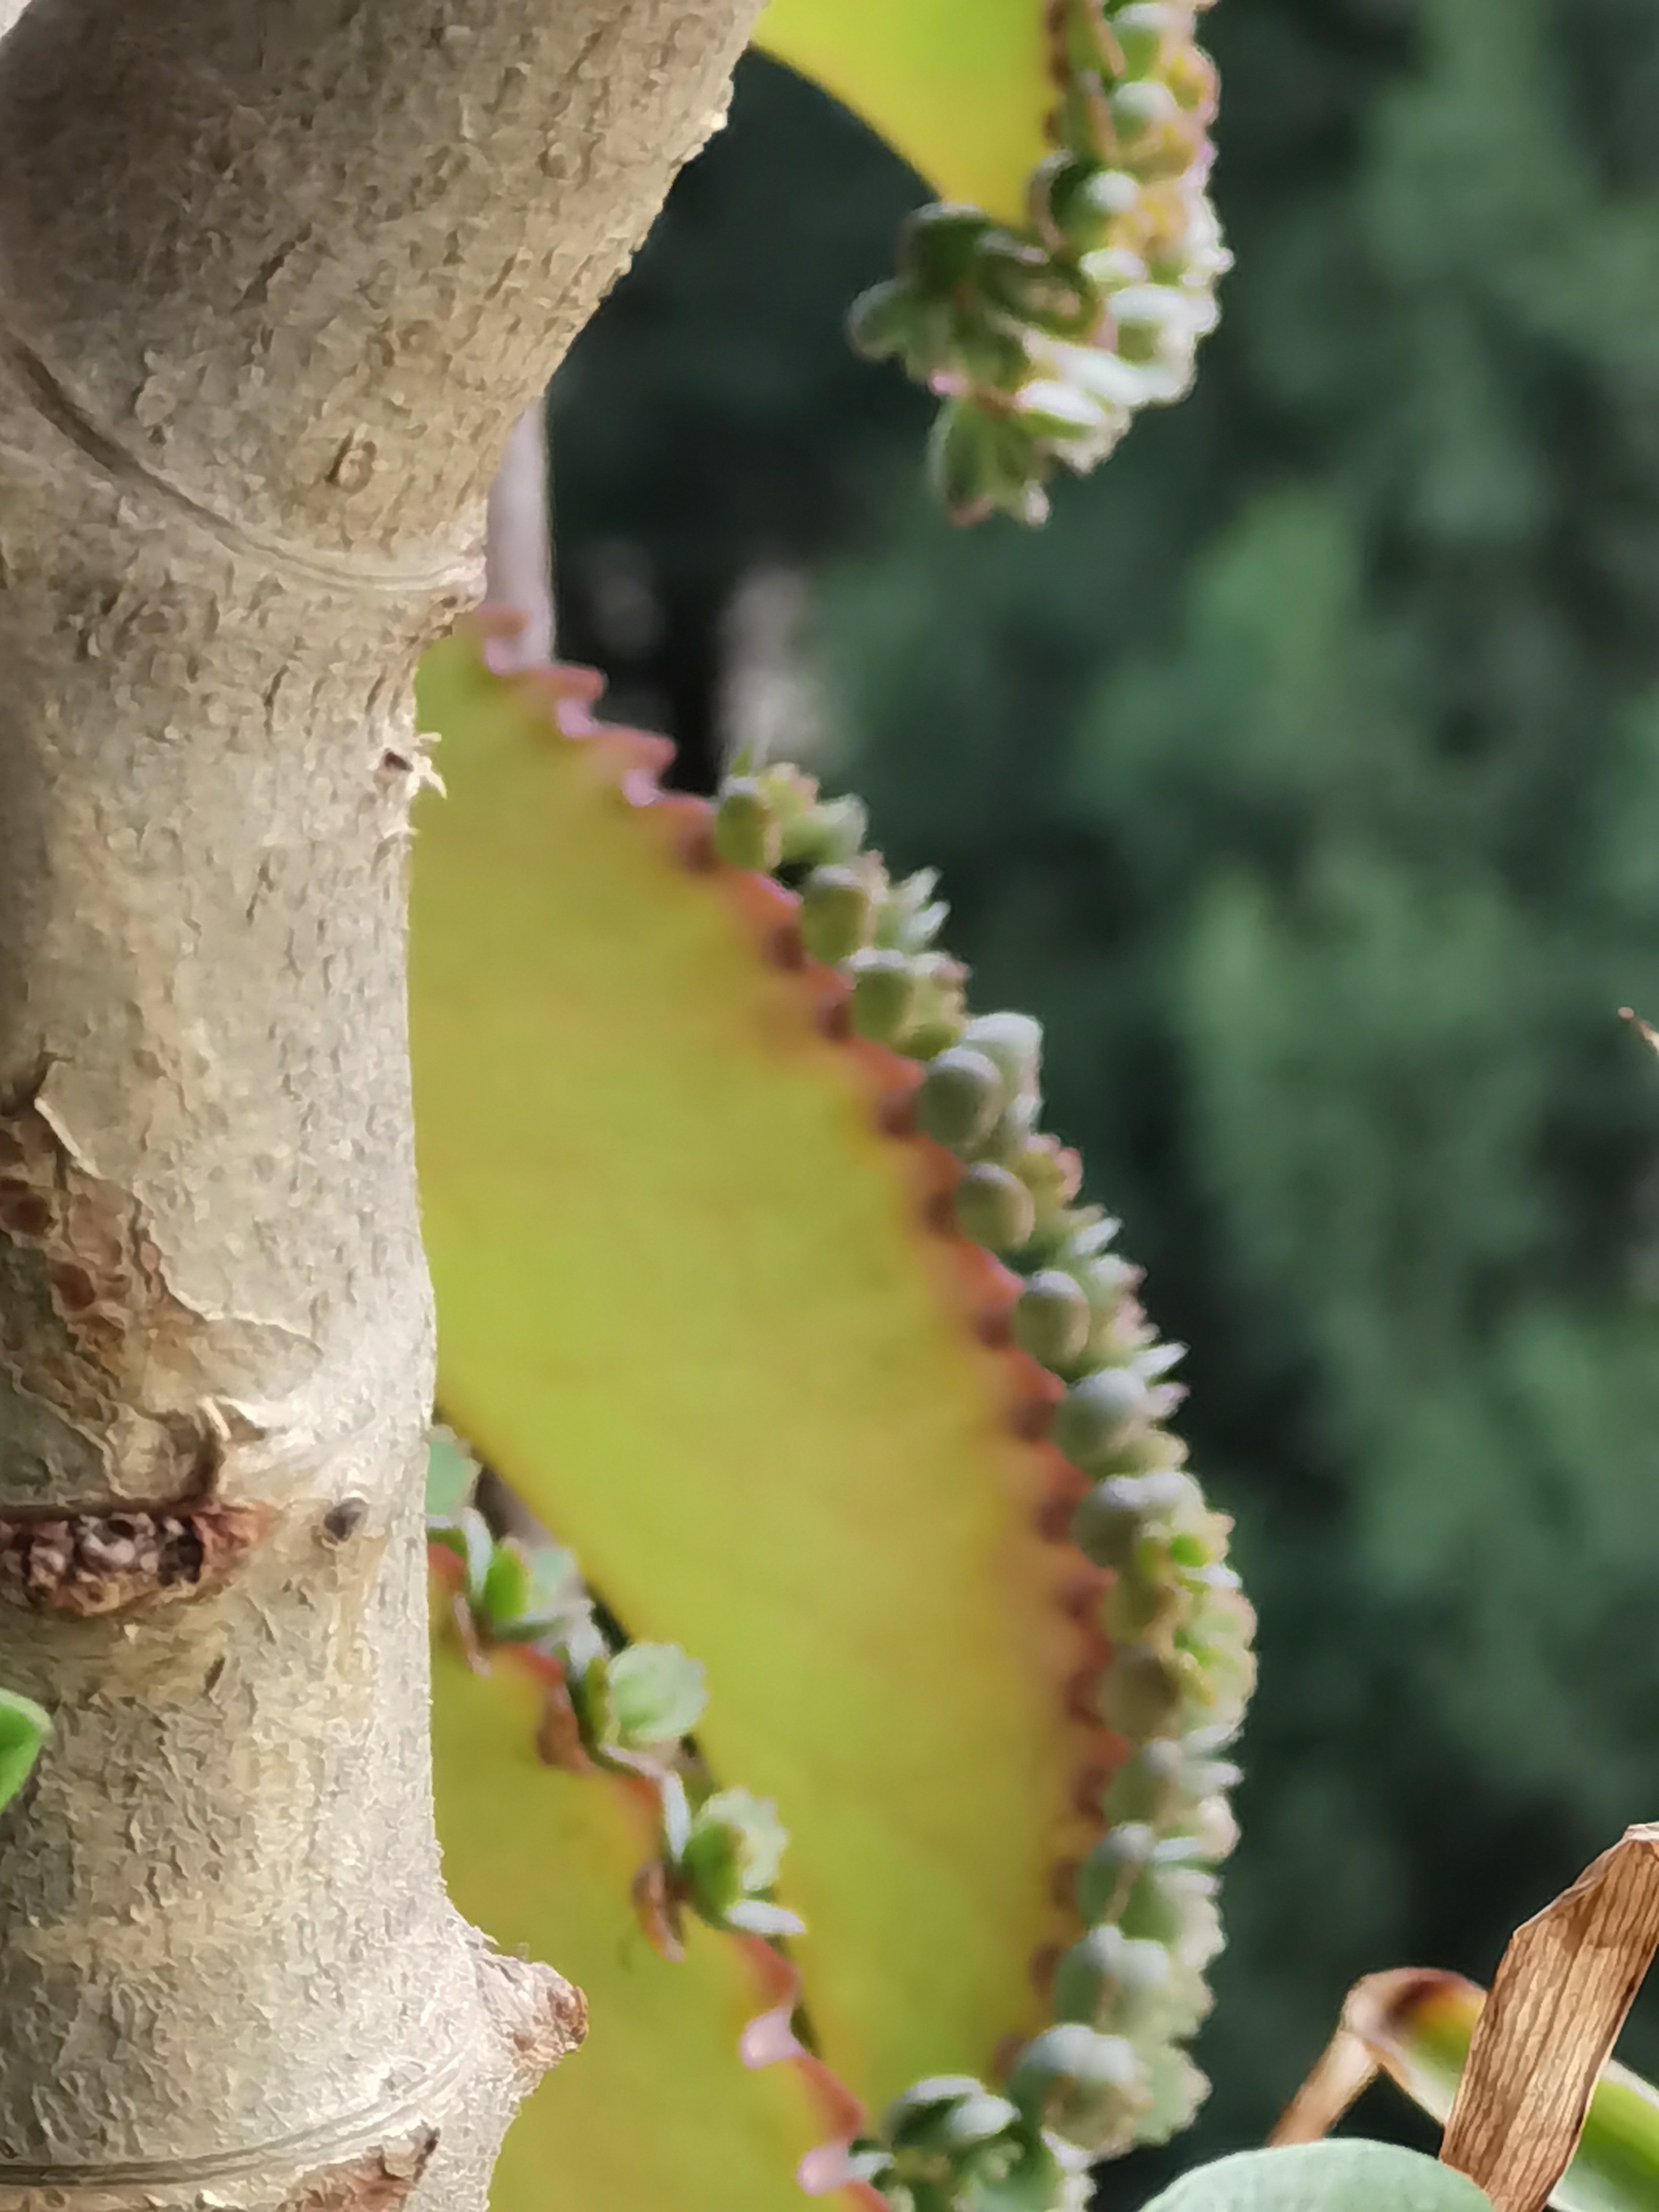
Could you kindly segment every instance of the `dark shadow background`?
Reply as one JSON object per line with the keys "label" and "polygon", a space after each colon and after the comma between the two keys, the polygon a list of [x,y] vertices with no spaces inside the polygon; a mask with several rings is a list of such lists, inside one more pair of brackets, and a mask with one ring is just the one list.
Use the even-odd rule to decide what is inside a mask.
{"label": "dark shadow background", "polygon": [[[1250,1725],[1217,2013],[1200,2051],[1217,2091],[1177,2160],[1259,2140],[1330,2030],[1348,1983],[1382,1965],[1434,1962],[1487,1978],[1507,1935],[1659,1796],[1659,1072],[1614,1011],[1659,1007],[1659,9],[1634,0],[1230,0],[1208,21],[1225,85],[1218,194],[1238,262],[1192,399],[1141,424],[1097,478],[1060,486],[1049,529],[951,532],[919,486],[927,401],[843,343],[846,306],[890,266],[895,224],[921,188],[850,119],[778,68],[746,62],[729,130],[684,178],[653,238],[560,375],[553,410],[562,652],[611,672],[612,712],[672,729],[691,785],[714,773],[726,611],[746,577],[779,562],[812,576],[811,653],[831,699],[837,779],[864,791],[890,859],[940,866],[979,1004],[1029,1006],[1048,1025],[1050,1124],[1082,1146],[1166,1330],[1190,1346],[1188,1429],[1261,1611],[1262,1686]],[[1366,2132],[1426,2139],[1401,2100],[1376,2090],[1360,2111]],[[1108,2175],[1109,2202],[1141,2203],[1172,2162],[1143,2157]],[[1627,2039],[1633,2062],[1659,2067],[1652,2016]]]}

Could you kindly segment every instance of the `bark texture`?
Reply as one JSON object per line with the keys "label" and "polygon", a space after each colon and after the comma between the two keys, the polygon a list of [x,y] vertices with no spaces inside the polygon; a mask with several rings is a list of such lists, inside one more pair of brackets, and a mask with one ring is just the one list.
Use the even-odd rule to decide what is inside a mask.
{"label": "bark texture", "polygon": [[404,1018],[404,884],[409,803],[423,771],[409,690],[416,653],[479,589],[485,492],[509,428],[642,234],[676,168],[712,129],[757,0],[37,0],[0,46],[0,1680],[52,1707],[57,1731],[32,1784],[0,1820],[0,2203],[68,2209],[476,2207],[512,2104],[579,2032],[579,2000],[550,1970],[492,1958],[443,1899],[429,1804],[420,1495],[432,1328],[415,1200]]}

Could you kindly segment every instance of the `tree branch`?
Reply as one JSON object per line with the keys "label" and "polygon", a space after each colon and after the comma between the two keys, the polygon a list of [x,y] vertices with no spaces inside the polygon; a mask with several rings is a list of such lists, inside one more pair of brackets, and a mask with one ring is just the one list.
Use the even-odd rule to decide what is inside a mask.
{"label": "tree branch", "polygon": [[721,118],[729,75],[759,0],[250,0],[35,1],[0,53],[0,274],[14,332],[67,404],[141,466],[216,511],[319,548],[426,541],[482,496],[514,421],[638,244],[673,174]]}

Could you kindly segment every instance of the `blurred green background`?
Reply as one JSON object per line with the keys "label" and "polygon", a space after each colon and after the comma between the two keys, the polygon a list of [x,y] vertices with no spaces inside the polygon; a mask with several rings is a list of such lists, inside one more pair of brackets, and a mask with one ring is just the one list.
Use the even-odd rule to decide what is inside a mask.
{"label": "blurred green background", "polygon": [[[686,781],[707,785],[734,719],[817,705],[826,775],[864,792],[893,861],[940,866],[978,1004],[1028,1006],[1048,1024],[1051,1125],[1083,1147],[1164,1328],[1190,1345],[1188,1429],[1261,1613],[1262,1686],[1249,1728],[1218,2008],[1200,2050],[1216,2095],[1177,2160],[1261,2139],[1365,1970],[1432,1962],[1487,1978],[1506,1935],[1630,1822],[1659,1810],[1659,1072],[1615,1010],[1659,1011],[1659,13],[1637,0],[1225,0],[1207,25],[1224,81],[1217,191],[1237,263],[1191,400],[1142,422],[1098,477],[1060,486],[1049,529],[951,532],[920,485],[927,401],[847,350],[840,326],[854,294],[884,274],[917,180],[821,96],[769,63],[745,62],[729,129],[683,179],[653,239],[559,377],[553,408],[561,651],[611,672],[612,708],[676,733]],[[1108,2202],[1137,2203],[1172,2161],[1141,2158],[1108,2177]],[[1373,2092],[1365,2130],[1425,2140],[1402,2100]],[[1659,2068],[1659,2004],[1627,2054]]]}

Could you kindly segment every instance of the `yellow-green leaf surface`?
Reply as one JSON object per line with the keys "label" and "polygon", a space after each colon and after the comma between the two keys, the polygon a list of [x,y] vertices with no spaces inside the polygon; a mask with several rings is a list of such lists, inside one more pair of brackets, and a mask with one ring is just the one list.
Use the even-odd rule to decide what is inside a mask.
{"label": "yellow-green leaf surface", "polygon": [[673,1965],[653,1952],[629,1909],[629,1875],[653,1851],[651,1809],[615,1776],[574,1776],[544,1765],[533,1747],[544,1691],[524,1654],[498,1653],[488,1678],[473,1673],[447,1636],[437,1637],[434,1652],[434,1751],[441,1837],[450,1887],[460,1909],[506,1949],[553,1961],[588,1997],[588,2040],[557,2066],[526,2105],[510,2131],[492,2190],[497,2206],[562,2208],[564,2212],[665,2207],[665,2212],[790,2212],[802,2203],[793,2178],[797,2161],[823,2137],[830,2123],[799,2069],[787,2062],[750,2070],[738,2056],[740,2033],[767,1999],[739,1942],[697,1926],[687,1929],[687,1957]]}
{"label": "yellow-green leaf surface", "polygon": [[876,130],[942,197],[975,203],[1000,222],[1024,223],[1029,176],[1049,149],[1044,124],[1055,96],[1048,70],[1043,0],[770,0],[756,33],[756,45],[816,81]]}
{"label": "yellow-green leaf surface", "polygon": [[1036,1371],[977,1342],[970,1326],[994,1271],[976,1249],[924,1225],[945,1155],[878,1133],[877,1097],[900,1064],[823,1033],[813,980],[767,958],[768,932],[791,902],[759,879],[685,860],[697,808],[619,791],[613,741],[561,737],[532,685],[489,677],[474,645],[457,640],[428,655],[419,681],[422,726],[440,731],[447,801],[422,801],[414,876],[413,1047],[422,1199],[439,1311],[442,1411],[535,1508],[635,1637],[678,1643],[707,1663],[710,1704],[697,1735],[718,1778],[775,1799],[792,1837],[782,1893],[810,1928],[799,1947],[808,2016],[829,2065],[872,2106],[926,2073],[987,2070],[1003,2038],[1041,2025],[1030,1956],[1072,1932],[1053,1899],[1053,1863],[1080,1843],[1073,1778],[1097,1740],[1063,1717],[1067,1683],[1090,1656],[1056,1599],[1080,1562],[1033,1525],[1066,1472],[1054,1455],[1017,1440],[1009,1416]]}

